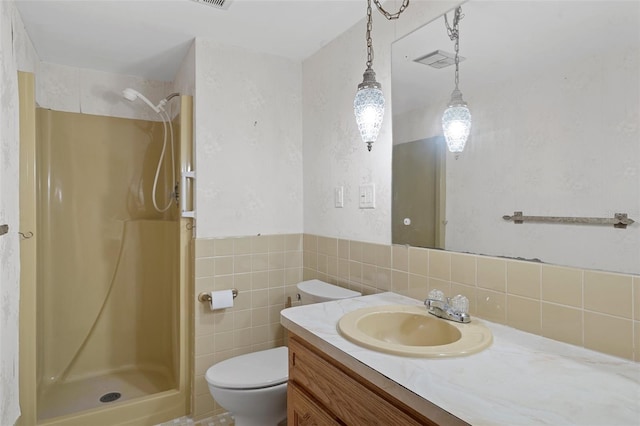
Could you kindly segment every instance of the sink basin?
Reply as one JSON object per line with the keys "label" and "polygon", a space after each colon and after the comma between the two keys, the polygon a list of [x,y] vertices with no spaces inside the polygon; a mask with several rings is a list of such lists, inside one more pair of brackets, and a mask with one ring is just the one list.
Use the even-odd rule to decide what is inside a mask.
{"label": "sink basin", "polygon": [[365,308],[350,312],[342,317],[338,324],[338,330],[344,337],[354,343],[376,351],[398,355],[418,357],[451,357],[468,355],[479,352],[489,346],[492,341],[492,333],[487,327],[473,320],[467,324],[458,323],[438,318],[428,313],[424,307],[407,305],[389,305]]}

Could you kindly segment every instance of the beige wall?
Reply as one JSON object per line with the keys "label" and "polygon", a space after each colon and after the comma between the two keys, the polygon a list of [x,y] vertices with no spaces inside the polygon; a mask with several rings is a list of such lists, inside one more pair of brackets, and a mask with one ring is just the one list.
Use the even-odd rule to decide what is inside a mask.
{"label": "beige wall", "polygon": [[278,346],[284,344],[284,332],[280,322],[280,314],[289,296],[295,301],[296,285],[302,278],[302,234],[280,234],[276,235],[195,240],[195,287],[196,295],[201,292],[236,288],[239,292],[233,308],[211,312],[207,304],[196,302],[195,311],[195,352],[193,406],[192,414],[194,418],[201,418],[226,411],[216,404],[211,396],[204,376],[207,369],[215,363],[237,355]]}
{"label": "beige wall", "polygon": [[469,298],[471,314],[487,320],[506,325],[528,332],[624,358],[640,361],[640,276],[610,273],[500,258],[402,246],[373,244],[304,234],[304,279],[316,278],[367,294],[391,291],[421,300],[425,299],[430,290],[436,288],[448,295],[463,294]]}

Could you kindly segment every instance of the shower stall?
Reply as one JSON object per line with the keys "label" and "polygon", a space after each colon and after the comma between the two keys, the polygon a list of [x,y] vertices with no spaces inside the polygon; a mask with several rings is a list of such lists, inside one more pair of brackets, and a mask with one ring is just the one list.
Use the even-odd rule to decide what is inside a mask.
{"label": "shower stall", "polygon": [[155,424],[189,413],[188,347],[189,294],[191,219],[181,218],[177,200],[179,196],[176,177],[191,164],[191,97],[179,96],[170,103],[177,111],[169,127],[161,121],[148,121],[56,111],[36,108],[33,99],[33,75],[21,75],[21,168],[21,226],[23,234],[21,256],[22,286],[20,343],[21,347],[21,425],[72,425]]}

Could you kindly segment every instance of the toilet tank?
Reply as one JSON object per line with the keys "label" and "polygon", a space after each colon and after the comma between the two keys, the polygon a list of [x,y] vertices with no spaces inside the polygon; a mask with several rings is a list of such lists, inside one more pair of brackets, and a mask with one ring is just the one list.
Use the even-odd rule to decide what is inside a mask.
{"label": "toilet tank", "polygon": [[300,282],[297,286],[299,299],[303,305],[350,298],[361,296],[361,293],[330,284],[317,279]]}

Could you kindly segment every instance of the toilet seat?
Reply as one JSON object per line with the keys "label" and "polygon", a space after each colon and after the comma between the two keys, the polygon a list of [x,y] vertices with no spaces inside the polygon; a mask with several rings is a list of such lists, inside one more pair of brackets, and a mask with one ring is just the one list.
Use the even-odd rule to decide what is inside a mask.
{"label": "toilet seat", "polygon": [[286,383],[288,379],[288,350],[285,346],[238,356],[219,362],[208,369],[205,376],[207,382],[214,387],[229,389],[257,389],[270,387]]}

